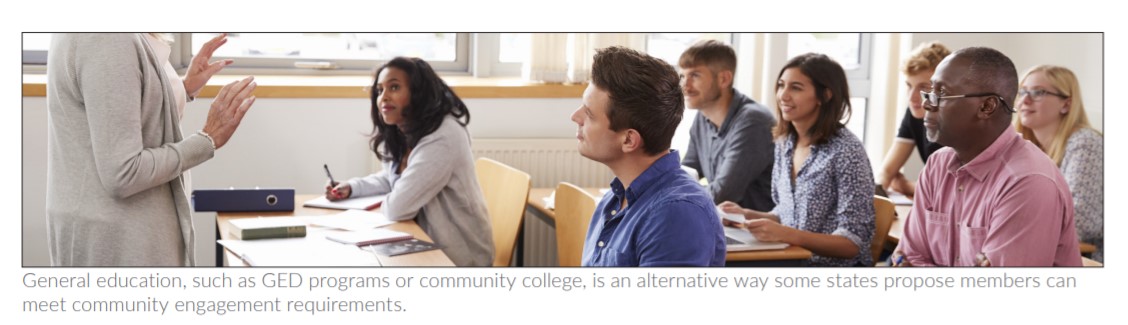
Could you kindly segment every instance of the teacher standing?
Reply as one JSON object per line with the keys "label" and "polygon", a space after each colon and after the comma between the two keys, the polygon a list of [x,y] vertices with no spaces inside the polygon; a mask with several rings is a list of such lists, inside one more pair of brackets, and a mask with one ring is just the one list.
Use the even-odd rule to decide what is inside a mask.
{"label": "teacher standing", "polygon": [[182,134],[180,123],[185,103],[196,96],[210,77],[232,61],[208,62],[216,49],[227,41],[223,34],[204,44],[182,80],[168,62],[170,46],[162,35],[118,33],[114,34],[54,34],[48,54],[47,72],[48,130],[47,220],[50,258],[54,266],[173,266],[194,265],[194,230],[183,173],[213,157],[216,150],[225,145],[254,101],[253,76],[224,86],[214,100],[202,130]]}

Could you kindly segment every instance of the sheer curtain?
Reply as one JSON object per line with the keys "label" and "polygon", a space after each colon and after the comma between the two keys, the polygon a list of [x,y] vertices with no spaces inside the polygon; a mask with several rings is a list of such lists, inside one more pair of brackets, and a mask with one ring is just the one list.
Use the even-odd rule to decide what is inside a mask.
{"label": "sheer curtain", "polygon": [[590,71],[593,57],[597,49],[613,46],[621,46],[640,51],[645,51],[646,34],[636,33],[536,33],[532,35],[530,58],[523,69],[523,75],[526,80],[531,81],[551,83],[577,82],[586,82],[590,76]]}

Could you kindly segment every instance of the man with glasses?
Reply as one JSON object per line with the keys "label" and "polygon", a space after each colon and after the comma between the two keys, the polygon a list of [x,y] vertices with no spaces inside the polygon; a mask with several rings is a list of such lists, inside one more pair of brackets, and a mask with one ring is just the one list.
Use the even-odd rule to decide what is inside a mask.
{"label": "man with glasses", "polygon": [[1025,140],[1010,127],[1014,111],[1010,103],[1017,92],[1017,73],[1011,60],[995,49],[974,47],[957,51],[942,61],[932,77],[932,90],[921,94],[926,112],[924,119],[928,140],[948,147],[934,153],[921,173],[911,214],[905,221],[904,234],[897,254],[891,259],[896,266],[1082,266],[1074,224],[1073,204],[1067,184],[1054,163],[1033,144]]}

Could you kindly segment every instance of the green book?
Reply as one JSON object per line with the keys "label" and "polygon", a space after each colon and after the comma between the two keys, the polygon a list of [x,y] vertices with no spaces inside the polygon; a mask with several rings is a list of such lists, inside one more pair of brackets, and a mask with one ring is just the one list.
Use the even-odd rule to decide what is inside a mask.
{"label": "green book", "polygon": [[230,220],[230,222],[233,227],[232,232],[238,239],[246,240],[276,238],[306,237],[306,224],[298,219],[290,217],[271,217],[261,218],[247,218]]}

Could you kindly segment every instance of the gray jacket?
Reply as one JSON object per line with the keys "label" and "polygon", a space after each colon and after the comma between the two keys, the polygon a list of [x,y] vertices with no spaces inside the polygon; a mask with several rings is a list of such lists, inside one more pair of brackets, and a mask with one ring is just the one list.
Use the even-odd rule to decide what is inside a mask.
{"label": "gray jacket", "polygon": [[189,201],[184,189],[182,173],[214,156],[211,141],[200,135],[182,136],[172,94],[172,86],[143,34],[55,34],[48,55],[48,166],[46,206],[49,248],[52,264],[59,266],[173,266],[194,264],[194,234]]}
{"label": "gray jacket", "polygon": [[348,182],[352,189],[352,196],[387,195],[381,211],[391,220],[415,220],[457,266],[491,266],[494,258],[494,246],[491,226],[484,197],[476,177],[474,158],[471,151],[469,133],[452,117],[448,115],[438,129],[420,139],[408,158],[408,164],[402,174],[395,174],[396,166],[390,162],[384,162],[383,171],[361,178],[352,178]]}

